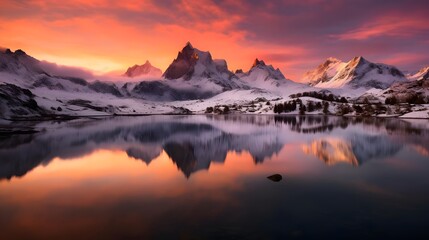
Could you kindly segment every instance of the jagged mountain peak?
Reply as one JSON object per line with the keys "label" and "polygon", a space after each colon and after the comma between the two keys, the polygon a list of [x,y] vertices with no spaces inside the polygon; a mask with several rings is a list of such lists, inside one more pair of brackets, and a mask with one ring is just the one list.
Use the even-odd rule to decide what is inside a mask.
{"label": "jagged mountain peak", "polygon": [[24,50],[18,49],[14,52],[16,55],[27,55],[26,52],[22,51]]}
{"label": "jagged mountain peak", "polygon": [[193,50],[193,46],[190,41],[188,41],[185,46],[185,48],[188,47],[188,48],[192,48]]}
{"label": "jagged mountain peak", "polygon": [[237,76],[245,82],[250,86],[257,88],[264,89],[271,89],[277,91],[283,87],[289,87],[296,84],[290,80],[285,78],[285,77],[279,68],[275,68],[269,64],[267,65],[263,60],[255,59],[253,64],[249,71],[245,72],[237,70],[236,72]]}
{"label": "jagged mountain peak", "polygon": [[[247,75],[251,75],[257,72],[258,72],[258,75],[261,75],[261,72],[263,72],[265,76],[264,78],[266,79],[270,79],[269,78],[278,80],[281,79],[285,79],[284,75],[281,72],[278,67],[275,69],[272,65],[268,65],[262,60],[258,60],[260,59],[256,58],[251,68],[247,73]],[[261,76],[257,77],[260,78],[260,77]]]}
{"label": "jagged mountain peak", "polygon": [[254,61],[254,63],[253,63],[251,68],[253,68],[259,66],[266,66],[265,62],[263,60],[259,60],[257,57]]}
{"label": "jagged mountain peak", "polygon": [[13,51],[11,49],[7,48],[2,53],[8,56],[10,56],[21,59],[31,59],[33,61],[39,61],[34,58],[28,55],[27,54],[26,52],[20,49]]}
{"label": "jagged mountain peak", "polygon": [[13,52],[8,48],[3,51],[3,52],[7,54],[12,54]]}
{"label": "jagged mountain peak", "polygon": [[169,66],[163,75],[167,79],[182,79],[186,80],[195,79],[208,79],[215,82],[215,83],[224,87],[231,87],[232,82],[230,81],[235,75],[228,70],[227,63],[224,59],[213,59],[211,53],[207,51],[202,51],[192,46],[193,45],[189,42],[179,51],[177,56]]}
{"label": "jagged mountain peak", "polygon": [[24,50],[18,49],[14,51],[16,52],[14,52],[9,48],[4,48],[3,50],[2,48],[0,52],[7,54],[18,55],[27,55],[26,52],[22,51]]}

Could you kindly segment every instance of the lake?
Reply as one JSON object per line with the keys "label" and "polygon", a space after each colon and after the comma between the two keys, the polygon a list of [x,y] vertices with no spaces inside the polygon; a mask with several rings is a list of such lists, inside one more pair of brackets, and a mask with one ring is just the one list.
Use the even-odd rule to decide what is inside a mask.
{"label": "lake", "polygon": [[[192,116],[159,116],[119,117],[62,121],[4,123],[3,128],[31,130],[15,134],[0,134],[0,239],[288,239],[308,239],[341,238],[345,239],[416,238],[429,239],[429,120],[414,120],[304,116],[196,115]],[[266,177],[279,173],[283,179],[274,182]]]}

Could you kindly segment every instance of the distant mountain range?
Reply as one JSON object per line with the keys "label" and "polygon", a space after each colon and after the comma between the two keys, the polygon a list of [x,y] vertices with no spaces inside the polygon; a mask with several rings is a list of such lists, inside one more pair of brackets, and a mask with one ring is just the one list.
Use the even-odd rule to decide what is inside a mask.
{"label": "distant mountain range", "polygon": [[126,72],[125,71],[124,76],[131,77],[141,77],[141,76],[158,78],[161,77],[162,73],[162,71],[158,68],[157,68],[151,65],[151,64],[148,60],[142,65],[137,65],[137,64],[133,66],[128,68]]}
{"label": "distant mountain range", "polygon": [[334,58],[330,58],[304,75],[304,83],[295,82],[286,78],[280,70],[256,58],[248,71],[238,70],[234,73],[228,69],[226,60],[213,58],[210,52],[197,49],[188,42],[178,54],[163,74],[161,70],[153,66],[147,61],[142,65],[135,65],[127,69],[123,76],[137,78],[151,76],[150,80],[123,82],[109,82],[96,77],[86,78],[86,73],[80,73],[82,77],[69,76],[63,72],[54,70],[60,68],[56,65],[40,61],[28,55],[22,50],[12,51],[7,49],[0,51],[0,105],[2,109],[1,118],[49,115],[61,115],[74,116],[91,115],[173,113],[203,113],[207,107],[218,105],[230,105],[236,112],[273,113],[272,105],[255,104],[255,101],[271,101],[275,103],[290,99],[291,94],[314,92],[326,94],[340,95],[352,100],[366,95],[383,103],[386,98],[398,95],[398,89],[407,89],[407,94],[403,99],[417,98],[425,100],[429,92],[428,85],[429,67],[423,68],[418,72],[407,76],[394,66],[378,63],[373,63],[361,57],[355,57],[346,63]]}

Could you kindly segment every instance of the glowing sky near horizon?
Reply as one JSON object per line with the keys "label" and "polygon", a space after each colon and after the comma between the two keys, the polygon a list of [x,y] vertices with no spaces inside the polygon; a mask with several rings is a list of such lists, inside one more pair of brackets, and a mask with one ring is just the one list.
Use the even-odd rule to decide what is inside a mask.
{"label": "glowing sky near horizon", "polygon": [[90,0],[56,1],[52,0],[0,0],[0,46],[13,49],[22,49],[34,57],[59,64],[87,68],[99,74],[116,70],[124,70],[129,66],[150,60],[153,65],[165,70],[188,40],[198,49],[211,52],[214,58],[226,59],[231,70],[240,69],[247,71],[256,57],[281,69],[287,78],[299,80],[304,72],[313,68],[331,56],[347,61],[353,57],[361,55],[374,62],[381,62],[398,66],[402,70],[415,71],[429,64],[429,16],[427,12],[429,5],[428,0],[398,0],[384,1],[362,0],[287,0],[283,1],[195,0],[170,1],[166,0],[128,1]]}

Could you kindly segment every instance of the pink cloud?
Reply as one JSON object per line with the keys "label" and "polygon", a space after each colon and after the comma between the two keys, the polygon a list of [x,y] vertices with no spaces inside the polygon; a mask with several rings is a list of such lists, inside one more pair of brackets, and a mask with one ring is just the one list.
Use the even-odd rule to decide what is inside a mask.
{"label": "pink cloud", "polygon": [[406,19],[400,18],[393,16],[386,16],[375,20],[369,23],[364,23],[361,27],[339,34],[331,36],[340,40],[364,40],[369,39],[375,37],[385,36],[402,37],[411,37],[419,32],[429,31],[429,24],[425,21],[421,21],[424,19],[415,18],[417,19]]}

